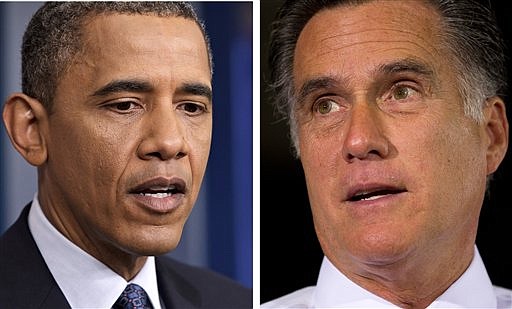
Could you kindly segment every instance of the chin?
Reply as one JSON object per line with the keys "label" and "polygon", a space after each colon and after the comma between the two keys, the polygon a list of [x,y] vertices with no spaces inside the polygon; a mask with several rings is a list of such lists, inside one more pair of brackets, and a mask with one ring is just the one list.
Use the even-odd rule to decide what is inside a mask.
{"label": "chin", "polygon": [[168,253],[176,248],[178,244],[178,241],[174,242],[166,241],[168,242],[151,243],[147,243],[134,247],[131,246],[124,249],[127,251],[135,255],[140,256],[155,256],[162,255]]}
{"label": "chin", "polygon": [[173,229],[169,231],[155,231],[151,232],[141,233],[135,236],[131,241],[125,242],[125,250],[139,256],[153,256],[165,254],[175,249],[178,245],[181,238],[181,234],[182,230],[177,231]]}
{"label": "chin", "polygon": [[162,246],[158,247],[153,247],[141,248],[140,247],[136,253],[136,255],[141,256],[157,256],[166,254],[170,252],[176,248],[176,245],[173,246],[163,247]]}
{"label": "chin", "polygon": [[354,250],[355,255],[362,261],[367,264],[378,265],[388,265],[396,263],[403,259],[411,251],[412,247],[404,243],[403,240],[396,237],[389,238],[375,237],[364,237]]}

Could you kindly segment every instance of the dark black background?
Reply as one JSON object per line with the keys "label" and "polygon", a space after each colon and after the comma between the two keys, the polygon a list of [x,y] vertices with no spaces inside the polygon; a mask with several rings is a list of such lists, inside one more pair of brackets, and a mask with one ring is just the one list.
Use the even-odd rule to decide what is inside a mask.
{"label": "dark black background", "polygon": [[[261,7],[261,140],[260,187],[261,193],[260,226],[260,281],[261,303],[306,286],[315,285],[323,255],[315,235],[302,168],[299,161],[293,158],[289,141],[286,123],[275,118],[270,103],[270,95],[266,89],[268,78],[268,42],[270,23],[282,0],[261,0]],[[512,188],[512,156],[510,147],[507,156],[497,172],[491,185],[490,195],[486,197],[482,211],[477,239],[477,245],[492,281],[496,285],[512,288],[512,255],[509,251],[512,246],[512,206],[510,195]],[[512,57],[512,22],[508,19],[512,14],[511,3],[507,1],[490,1],[495,11],[509,48],[508,55]],[[512,97],[506,96],[508,120],[512,123]],[[512,86],[511,77],[508,84]]]}

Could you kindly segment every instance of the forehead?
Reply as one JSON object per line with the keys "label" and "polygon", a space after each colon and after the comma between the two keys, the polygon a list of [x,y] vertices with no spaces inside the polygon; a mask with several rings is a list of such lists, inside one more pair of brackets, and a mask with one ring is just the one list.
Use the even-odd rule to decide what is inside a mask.
{"label": "forehead", "polygon": [[93,17],[83,25],[81,50],[75,55],[67,69],[60,79],[55,92],[55,106],[71,108],[69,101],[72,96],[78,104],[83,101],[89,102],[93,94],[103,87],[117,81],[138,80],[151,86],[151,95],[169,95],[180,89],[185,84],[201,84],[211,88],[211,74],[206,44],[202,32],[197,24],[192,20],[179,17],[161,17],[146,15],[109,14]]}
{"label": "forehead", "polygon": [[397,61],[391,58],[418,58],[422,61],[436,66],[435,62],[440,60],[439,36],[440,30],[440,17],[434,9],[421,1],[415,0],[403,0],[397,1],[385,0],[383,1],[371,1],[367,3],[358,5],[344,5],[322,10],[313,16],[305,26],[299,37],[295,51],[294,64],[295,71],[307,67],[311,74],[316,70],[320,74],[332,70],[339,70],[339,64],[346,70],[360,70],[373,65],[380,65],[387,59]]}
{"label": "forehead", "polygon": [[198,25],[193,20],[180,17],[161,17],[149,15],[106,14],[93,17],[83,25],[81,51],[76,55],[63,79],[70,78],[83,81],[79,88],[93,88],[103,84],[107,84],[113,80],[131,78],[144,79],[150,82],[167,81],[195,81],[210,85],[211,77],[207,49],[203,34]]}
{"label": "forehead", "polygon": [[86,52],[110,51],[116,49],[127,49],[143,48],[145,45],[147,50],[155,50],[166,45],[177,44],[189,49],[195,55],[199,55],[206,51],[206,44],[202,33],[198,25],[193,20],[182,17],[161,17],[153,15],[127,14],[112,13],[110,14],[103,14],[89,18],[83,25],[82,35],[83,37],[83,50]]}

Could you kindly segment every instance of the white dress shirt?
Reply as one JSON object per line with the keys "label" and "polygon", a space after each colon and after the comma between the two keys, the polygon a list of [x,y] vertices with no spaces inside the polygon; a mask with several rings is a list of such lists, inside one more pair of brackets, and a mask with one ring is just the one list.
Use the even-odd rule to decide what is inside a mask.
{"label": "white dress shirt", "polygon": [[49,269],[63,293],[72,308],[111,308],[123,291],[128,283],[135,283],[144,288],[148,295],[154,308],[161,309],[158,290],[154,257],[148,257],[143,267],[137,275],[129,282],[102,263],[77,246],[60,233],[46,218],[39,204],[36,193],[29,213],[28,222],[31,233]]}
{"label": "white dress shirt", "polygon": [[[397,306],[362,288],[350,280],[337,269],[328,259],[324,257],[316,286],[306,287],[264,304],[260,308],[388,308]],[[428,306],[428,308],[512,308],[512,291],[498,287],[493,287],[476,247],[474,257],[470,265],[460,278],[451,285],[444,293]]]}

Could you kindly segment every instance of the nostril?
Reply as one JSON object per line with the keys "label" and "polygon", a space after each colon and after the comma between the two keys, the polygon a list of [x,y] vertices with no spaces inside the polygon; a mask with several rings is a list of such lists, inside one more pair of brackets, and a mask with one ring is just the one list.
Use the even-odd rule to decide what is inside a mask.
{"label": "nostril", "polygon": [[[151,157],[160,159],[161,160],[167,160],[173,157],[170,157],[166,156],[160,152],[153,152],[151,153],[146,154],[147,159],[148,158],[152,158]],[[175,159],[179,159],[186,156],[187,155],[183,152],[178,152],[174,157]]]}
{"label": "nostril", "polygon": [[345,141],[343,147],[344,147],[343,151],[344,157],[347,161],[352,161],[357,159],[362,160],[370,160],[376,158],[386,158],[389,154],[389,142],[385,136],[379,132],[380,133],[373,134],[366,136],[355,136],[357,135],[348,136]]}
{"label": "nostril", "polygon": [[377,150],[373,150],[369,151],[367,156],[369,155],[373,155],[382,156],[381,151]]}
{"label": "nostril", "polygon": [[150,158],[152,157],[155,157],[161,160],[163,159],[162,154],[159,152],[152,152],[145,155]]}
{"label": "nostril", "polygon": [[179,134],[168,134],[164,136],[149,136],[144,138],[140,143],[137,149],[137,156],[144,160],[158,159],[163,161],[179,159],[188,155],[188,145],[181,133]]}

